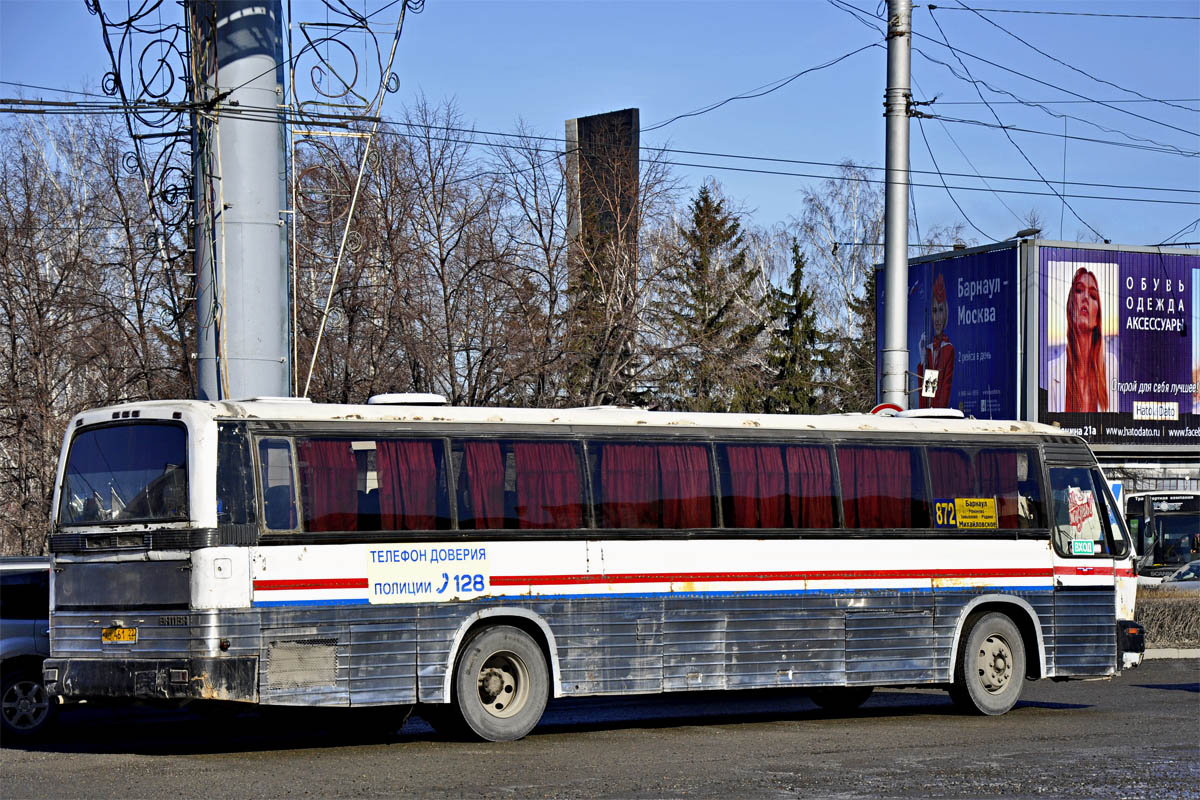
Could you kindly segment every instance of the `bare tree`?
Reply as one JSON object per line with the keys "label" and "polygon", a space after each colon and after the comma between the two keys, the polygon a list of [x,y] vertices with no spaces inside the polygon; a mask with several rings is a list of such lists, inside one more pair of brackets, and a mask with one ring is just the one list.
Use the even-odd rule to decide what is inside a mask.
{"label": "bare tree", "polygon": [[[68,418],[81,409],[122,400],[176,395],[187,388],[181,365],[186,362],[171,312],[179,302],[179,276],[160,260],[163,247],[144,248],[150,228],[144,190],[123,171],[119,132],[106,120],[89,118],[79,121],[16,124],[0,129],[0,358],[0,526],[0,547],[6,552],[36,553],[43,551],[59,446]],[[177,254],[182,247],[177,243],[165,243]]]}

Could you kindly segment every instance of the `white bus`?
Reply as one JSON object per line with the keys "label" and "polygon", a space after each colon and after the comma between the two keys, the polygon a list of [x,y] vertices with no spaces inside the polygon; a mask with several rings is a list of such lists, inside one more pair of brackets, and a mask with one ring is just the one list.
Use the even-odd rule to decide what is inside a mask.
{"label": "white bus", "polygon": [[396,728],[414,703],[436,724],[494,741],[521,738],[537,724],[549,697],[796,686],[826,708],[854,708],[878,686],[943,686],[964,710],[999,715],[1014,706],[1026,680],[1109,677],[1141,661],[1142,637],[1132,621],[1136,581],[1128,532],[1092,454],[1082,439],[1035,424],[957,419],[664,413],[612,408],[553,410],[320,404],[266,398],[241,402],[155,401],[94,410],[76,416],[64,440],[54,503],[52,653],[43,674],[51,692],[73,698],[216,699],[287,705],[394,707]]}

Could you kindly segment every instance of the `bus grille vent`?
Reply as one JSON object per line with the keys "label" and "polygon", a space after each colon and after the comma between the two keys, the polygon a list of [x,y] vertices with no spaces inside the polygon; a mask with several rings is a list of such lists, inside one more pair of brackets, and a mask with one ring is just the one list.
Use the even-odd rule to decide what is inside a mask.
{"label": "bus grille vent", "polygon": [[338,664],[336,639],[308,639],[289,641],[275,641],[270,643],[267,655],[267,690],[273,690],[331,687],[336,683]]}

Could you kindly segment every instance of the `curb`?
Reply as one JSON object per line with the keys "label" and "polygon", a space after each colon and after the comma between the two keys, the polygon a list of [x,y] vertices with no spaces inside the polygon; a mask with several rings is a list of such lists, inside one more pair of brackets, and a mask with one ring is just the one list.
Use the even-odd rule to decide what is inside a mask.
{"label": "curb", "polygon": [[1144,656],[1144,660],[1161,659],[1191,659],[1200,658],[1200,648],[1155,648],[1146,650]]}

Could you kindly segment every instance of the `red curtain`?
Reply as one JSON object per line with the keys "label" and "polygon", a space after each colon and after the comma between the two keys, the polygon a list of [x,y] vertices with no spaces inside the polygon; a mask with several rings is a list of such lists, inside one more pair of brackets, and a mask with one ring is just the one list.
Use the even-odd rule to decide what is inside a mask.
{"label": "red curtain", "polygon": [[532,442],[516,442],[514,446],[516,473],[517,511],[520,527],[524,529],[547,528],[582,528],[582,488],[577,450],[572,443]]}
{"label": "red curtain", "polygon": [[601,525],[606,528],[654,528],[658,526],[659,485],[656,452],[652,445],[640,444],[603,444],[601,448],[600,471]]}
{"label": "red curtain", "polygon": [[438,514],[438,475],[433,442],[422,440],[381,440],[376,443],[376,463],[379,486],[380,520],[382,530],[435,530]]}
{"label": "red curtain", "polygon": [[732,518],[727,524],[731,527],[758,528],[785,527],[787,507],[786,500],[787,480],[780,448],[776,446],[731,446],[724,447],[730,480]]}
{"label": "red curtain", "polygon": [[838,447],[838,458],[842,487],[845,523],[848,528],[911,528],[911,497],[912,481],[910,452],[904,448]]}
{"label": "red curtain", "polygon": [[1014,529],[1019,527],[1019,503],[1017,461],[1020,454],[1015,451],[983,450],[976,455],[976,462],[980,485],[980,497],[996,497],[999,527],[1006,529]]}
{"label": "red curtain", "polygon": [[827,448],[818,447],[790,446],[786,448],[788,502],[793,526],[799,528],[813,528],[826,529],[834,527],[834,508],[832,468]]}
{"label": "red curtain", "polygon": [[661,527],[669,529],[713,527],[713,497],[707,445],[685,445],[664,444],[656,446],[661,476],[662,516]]}
{"label": "red curtain", "polygon": [[474,529],[499,529],[504,527],[504,460],[500,442],[467,442],[464,447],[466,469],[473,514]]}
{"label": "red curtain", "polygon": [[306,530],[313,532],[340,531],[356,531],[358,527],[357,492],[358,477],[356,460],[349,440],[310,440],[296,441],[303,493]]}
{"label": "red curtain", "polygon": [[946,499],[975,497],[974,478],[970,456],[964,450],[929,448],[928,455],[931,477],[933,497]]}

